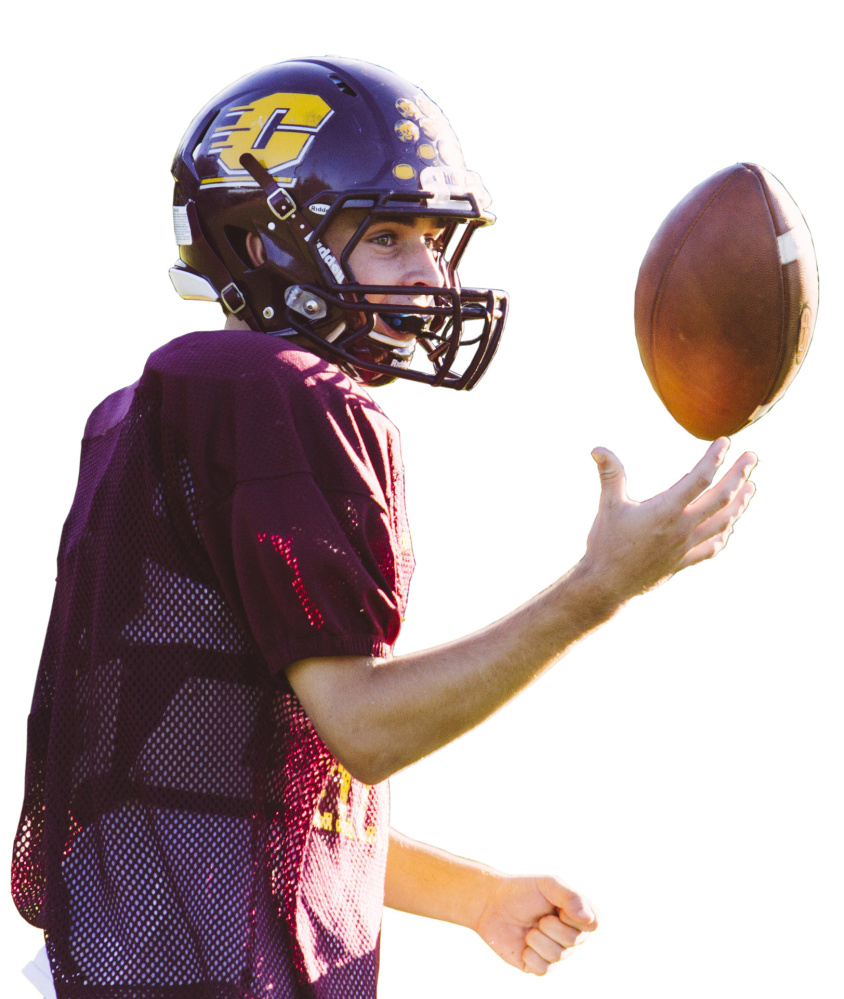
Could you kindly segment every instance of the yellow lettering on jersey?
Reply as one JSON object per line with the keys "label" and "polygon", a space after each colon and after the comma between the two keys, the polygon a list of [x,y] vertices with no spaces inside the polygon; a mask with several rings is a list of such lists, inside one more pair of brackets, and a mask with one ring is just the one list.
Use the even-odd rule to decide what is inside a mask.
{"label": "yellow lettering on jersey", "polygon": [[349,820],[338,815],[337,820],[337,831],[341,833],[346,838],[352,840],[356,840],[357,838],[355,829],[353,823]]}
{"label": "yellow lettering on jersey", "polygon": [[313,818],[313,827],[324,830],[329,832],[333,830],[333,814],[329,812],[322,813],[316,812]]}
{"label": "yellow lettering on jersey", "polygon": [[341,783],[339,791],[339,801],[344,804],[348,802],[352,778],[350,773],[344,768],[342,764],[338,764],[338,769],[340,777]]}
{"label": "yellow lettering on jersey", "polygon": [[[259,99],[248,105],[233,108],[227,123],[215,129],[211,136],[210,151],[219,151],[219,158],[228,173],[244,173],[239,156],[250,151],[262,165],[271,172],[284,165],[297,162],[310,139],[323,125],[334,112],[319,95],[288,93],[276,93]],[[233,115],[240,112],[236,120]]]}

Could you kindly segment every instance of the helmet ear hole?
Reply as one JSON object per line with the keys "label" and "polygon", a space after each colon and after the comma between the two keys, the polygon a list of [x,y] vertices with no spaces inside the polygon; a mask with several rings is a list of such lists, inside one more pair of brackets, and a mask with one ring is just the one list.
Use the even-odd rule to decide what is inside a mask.
{"label": "helmet ear hole", "polygon": [[243,264],[245,268],[251,269],[259,265],[252,258],[247,243],[247,238],[249,234],[245,229],[230,225],[224,227],[224,235],[230,247]]}

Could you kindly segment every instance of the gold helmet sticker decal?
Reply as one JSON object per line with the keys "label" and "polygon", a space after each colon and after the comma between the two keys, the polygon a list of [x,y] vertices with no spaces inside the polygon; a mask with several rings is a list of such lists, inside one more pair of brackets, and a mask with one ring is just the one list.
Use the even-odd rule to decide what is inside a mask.
{"label": "gold helmet sticker decal", "polygon": [[417,120],[422,116],[419,110],[410,100],[403,98],[398,98],[395,103],[395,107],[404,118]]}
{"label": "gold helmet sticker decal", "polygon": [[401,180],[413,180],[416,175],[416,171],[414,167],[407,163],[401,162],[394,165],[392,172],[395,178]]}
{"label": "gold helmet sticker decal", "polygon": [[409,120],[401,120],[395,123],[394,130],[397,135],[402,142],[412,142],[419,138],[419,130],[415,123]]}
{"label": "gold helmet sticker decal", "polygon": [[[202,185],[236,185],[255,186],[255,182],[240,164],[240,156],[249,151],[271,173],[275,175],[300,163],[314,137],[334,113],[327,103],[318,95],[291,93],[275,93],[258,99],[249,104],[232,107],[222,117],[224,122],[211,131],[207,139],[207,154],[216,158],[218,165],[218,176],[201,180]],[[283,183],[291,178],[279,178]]]}

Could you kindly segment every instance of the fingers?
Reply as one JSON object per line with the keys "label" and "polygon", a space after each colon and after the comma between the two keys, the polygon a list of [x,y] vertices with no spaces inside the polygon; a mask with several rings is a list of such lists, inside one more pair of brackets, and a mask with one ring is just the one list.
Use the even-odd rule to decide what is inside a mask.
{"label": "fingers", "polygon": [[598,512],[587,539],[587,554],[583,562],[593,567],[600,578],[604,592],[621,603],[656,586],[684,568],[711,557],[723,548],[736,522],[746,508],[755,490],[748,477],[757,459],[751,452],[745,453],[714,487],[713,481],[729,447],[729,439],[722,437],[713,442],[693,469],[668,490],[642,503],[627,499],[624,469],[615,455],[601,447],[591,452],[599,467],[602,489]]}
{"label": "fingers", "polygon": [[678,571],[712,557],[724,548],[736,522],[744,512],[755,492],[755,486],[748,478],[758,459],[751,451],[743,454],[715,486],[703,490],[697,487],[708,479],[709,485],[730,444],[725,437],[713,442],[703,460],[670,491],[682,498],[694,494],[684,512],[694,526],[688,538],[688,548],[678,567]]}
{"label": "fingers", "polygon": [[594,911],[584,897],[571,889],[559,878],[546,876],[536,878],[536,886],[544,898],[556,909],[560,920],[577,931],[584,930],[593,931],[598,924]]}
{"label": "fingers", "polygon": [[525,972],[539,976],[542,976],[546,974],[550,966],[549,962],[544,960],[531,948],[527,947],[522,955],[523,969]]}
{"label": "fingers", "polygon": [[[587,939],[590,931],[579,930],[566,924],[557,915],[548,915],[541,919],[536,929],[531,931],[551,943],[556,950],[576,946]],[[539,947],[534,947],[541,955],[546,956]],[[529,935],[526,941],[532,945]]]}
{"label": "fingers", "polygon": [[712,443],[703,457],[688,474],[682,478],[668,491],[667,495],[675,497],[682,507],[686,507],[710,486],[730,446],[729,438],[722,437],[717,439]]}
{"label": "fingers", "polygon": [[537,924],[528,931],[525,937],[526,947],[522,956],[525,971],[538,975],[544,975],[550,966],[566,958],[573,948],[585,941],[598,924],[597,917],[588,902],[559,879],[554,877],[538,877],[535,883],[543,896],[554,908],[554,912],[545,914]]}
{"label": "fingers", "polygon": [[602,501],[612,503],[622,503],[627,497],[626,490],[626,479],[624,469],[619,459],[612,452],[605,448],[599,447],[590,452],[597,465],[601,483]]}
{"label": "fingers", "polygon": [[553,940],[537,929],[531,929],[526,936],[526,941],[528,948],[538,955],[542,960],[549,964],[558,962],[562,956],[565,948]]}
{"label": "fingers", "polygon": [[748,477],[757,463],[758,459],[752,452],[746,452],[735,463],[716,486],[708,490],[689,505],[689,511],[693,512],[698,523],[702,523],[729,505],[748,480]]}
{"label": "fingers", "polygon": [[527,946],[522,955],[525,970],[538,975],[544,975],[550,966],[566,958],[574,947],[583,943],[588,937],[588,931],[578,931],[563,923],[557,916],[547,916],[540,921],[539,926],[530,930],[526,936]]}
{"label": "fingers", "polygon": [[[674,498],[682,509],[689,505],[710,487],[717,471],[722,463],[730,445],[730,440],[724,436],[715,440],[709,447],[703,457],[692,470],[667,491],[666,495]],[[606,448],[598,447],[592,450],[592,456],[598,465],[602,491],[602,500],[619,503],[627,499],[626,486],[626,478],[623,466],[618,458]],[[748,456],[744,455],[740,462]]]}
{"label": "fingers", "polygon": [[687,553],[680,566],[680,570],[713,557],[725,547],[736,522],[744,512],[756,491],[754,483],[747,480],[742,487],[737,491],[729,505],[698,527],[694,533],[692,542],[693,546]]}
{"label": "fingers", "polygon": [[725,546],[737,520],[742,516],[755,492],[755,485],[747,478],[758,461],[752,452],[746,452],[733,466],[717,486],[709,490],[687,509],[694,518],[696,525],[690,537],[689,550],[683,560],[681,569],[714,556]]}

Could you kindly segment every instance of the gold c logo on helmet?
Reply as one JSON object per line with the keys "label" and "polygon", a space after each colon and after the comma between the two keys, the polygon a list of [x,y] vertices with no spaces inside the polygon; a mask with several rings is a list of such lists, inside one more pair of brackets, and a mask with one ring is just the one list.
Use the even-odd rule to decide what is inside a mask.
{"label": "gold c logo on helmet", "polygon": [[224,113],[225,123],[215,128],[209,137],[208,154],[216,156],[219,166],[219,177],[205,179],[206,184],[225,183],[226,179],[238,177],[250,178],[240,164],[240,156],[249,151],[271,174],[301,161],[314,136],[334,112],[325,101],[317,95],[294,93],[276,93],[258,99],[247,105],[239,105]]}

